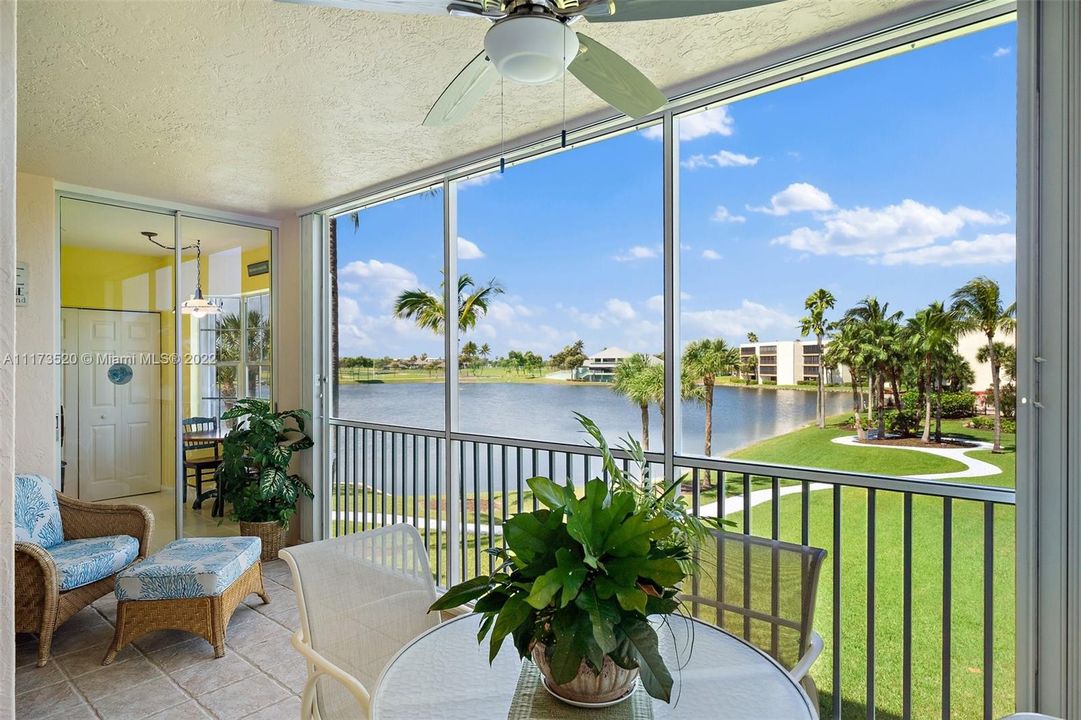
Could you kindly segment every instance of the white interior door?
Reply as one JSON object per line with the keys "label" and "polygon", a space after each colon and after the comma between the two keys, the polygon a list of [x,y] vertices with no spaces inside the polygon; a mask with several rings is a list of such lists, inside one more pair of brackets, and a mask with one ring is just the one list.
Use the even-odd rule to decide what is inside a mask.
{"label": "white interior door", "polygon": [[[75,362],[68,362],[63,366],[62,423],[61,433],[62,459],[66,463],[64,492],[78,497],[79,419],[79,365]],[[79,350],[79,309],[61,308],[61,351],[67,358],[77,358]]]}
{"label": "white interior door", "polygon": [[160,366],[152,360],[160,351],[160,319],[157,313],[86,310],[78,310],[79,353],[92,361],[78,364],[78,477],[79,497],[85,500],[99,500],[160,491],[160,445],[161,439]]}

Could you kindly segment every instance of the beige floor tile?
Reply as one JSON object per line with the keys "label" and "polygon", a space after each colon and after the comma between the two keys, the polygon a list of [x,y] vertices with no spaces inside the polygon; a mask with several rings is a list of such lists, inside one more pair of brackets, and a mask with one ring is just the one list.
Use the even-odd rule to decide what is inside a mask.
{"label": "beige floor tile", "polygon": [[[151,716],[148,720],[204,720],[211,717],[193,699],[189,701]],[[299,718],[299,707],[297,716]]]}
{"label": "beige floor tile", "polygon": [[[87,673],[102,669],[105,650],[97,647],[92,647],[57,657],[53,659],[70,679]],[[132,645],[127,645],[116,657],[114,664],[133,659],[141,655]]]}
{"label": "beige floor tile", "polygon": [[17,643],[15,651],[16,661],[16,667],[36,664],[38,654],[37,639],[33,638],[32,642],[21,642]]}
{"label": "beige floor tile", "polygon": [[235,627],[230,627],[226,639],[226,644],[239,650],[243,651],[268,641],[275,640],[288,644],[291,633],[284,626],[260,615],[259,619],[254,618]]}
{"label": "beige floor tile", "polygon": [[133,644],[145,653],[151,653],[189,640],[196,636],[188,632],[177,630],[163,630],[149,633],[135,640]]}
{"label": "beige floor tile", "polygon": [[77,707],[64,709],[32,720],[98,720],[99,716],[92,707],[85,702]]}
{"label": "beige floor tile", "polygon": [[86,704],[75,688],[70,682],[64,681],[16,695],[16,717],[30,719],[42,718],[47,716],[77,712]]}
{"label": "beige floor tile", "polygon": [[123,690],[143,684],[153,680],[164,678],[165,674],[155,665],[142,656],[138,656],[132,659],[104,666],[95,671],[81,675],[72,679],[73,683],[87,699],[93,702]]}
{"label": "beige floor tile", "polygon": [[139,720],[189,701],[189,697],[166,677],[163,677],[143,684],[127,688],[92,703],[103,720]]}
{"label": "beige floor tile", "polygon": [[15,670],[15,688],[17,694],[27,692],[57,683],[62,682],[66,679],[54,658],[45,667],[39,668],[34,664],[23,665]]}
{"label": "beige floor tile", "polygon": [[295,657],[268,667],[265,672],[292,691],[296,696],[301,694],[307,679],[307,669],[303,659],[299,654],[295,652]]}
{"label": "beige floor tile", "polygon": [[212,646],[202,638],[195,637],[189,640],[149,653],[146,657],[167,673],[173,673],[194,664],[214,659],[214,651]]}
{"label": "beige floor tile", "polygon": [[292,574],[287,564],[280,559],[275,561],[263,564],[262,569],[264,577],[287,587],[292,588]]}
{"label": "beige floor tile", "polygon": [[300,702],[299,698],[292,697],[262,709],[252,714],[245,717],[244,720],[296,720],[300,714]]}
{"label": "beige floor tile", "polygon": [[220,720],[237,720],[289,697],[290,693],[265,675],[256,675],[198,697],[198,701]]}
{"label": "beige floor tile", "polygon": [[173,680],[191,695],[198,697],[248,677],[258,674],[259,670],[235,653],[227,653],[224,657],[197,663],[188,667],[171,673]]}
{"label": "beige floor tile", "polygon": [[100,648],[103,656],[112,640],[114,632],[113,627],[101,615],[91,608],[85,608],[70,619],[55,631],[52,644],[52,656],[58,656],[92,647]]}
{"label": "beige floor tile", "polygon": [[281,663],[283,659],[298,656],[297,652],[291,643],[291,635],[282,626],[277,626],[281,631],[270,636],[261,642],[246,644],[242,647],[237,647],[237,652],[241,653],[250,661],[262,669],[268,668]]}

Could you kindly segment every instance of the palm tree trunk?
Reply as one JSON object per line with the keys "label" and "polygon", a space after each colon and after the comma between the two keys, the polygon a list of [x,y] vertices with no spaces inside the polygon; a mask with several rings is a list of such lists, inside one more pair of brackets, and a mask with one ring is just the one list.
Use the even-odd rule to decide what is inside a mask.
{"label": "palm tree trunk", "polygon": [[989,358],[992,375],[992,386],[994,409],[993,443],[992,452],[996,453],[1001,452],[1001,403],[1000,372],[996,350],[994,344],[994,333],[987,333],[988,340]]}
{"label": "palm tree trunk", "polygon": [[941,443],[941,425],[942,419],[941,396],[941,389],[942,383],[941,370],[936,374],[935,385],[936,401],[935,414],[936,418],[935,435],[935,443]]}
{"label": "palm tree trunk", "polygon": [[645,451],[649,451],[649,408],[648,403],[640,404],[642,428],[642,444]]}
{"label": "palm tree trunk", "polygon": [[900,394],[900,378],[898,373],[895,368],[891,375],[891,387],[896,409],[899,411],[902,409],[902,404]]}
{"label": "palm tree trunk", "polygon": [[873,423],[873,416],[876,396],[875,395],[875,380],[873,372],[869,370],[868,375],[868,389],[866,413],[867,413],[867,422],[869,426]]}
{"label": "palm tree trunk", "polygon": [[704,403],[705,407],[704,448],[704,452],[706,456],[711,456],[713,422],[712,415],[713,411],[714,387],[712,383],[706,383]]}
{"label": "palm tree trunk", "polygon": [[819,429],[824,429],[825,425],[824,390],[823,360],[824,356],[822,344],[823,340],[822,335],[818,334],[816,337],[819,355],[817,370],[817,403],[818,425]]}
{"label": "palm tree trunk", "polygon": [[885,374],[883,373],[877,377],[877,393],[878,415],[878,439],[881,440],[885,438],[885,416],[884,412],[885,400]]}
{"label": "palm tree trunk", "polygon": [[929,443],[930,439],[931,407],[931,398],[930,393],[924,393],[924,421],[922,435],[921,439],[923,443]]}

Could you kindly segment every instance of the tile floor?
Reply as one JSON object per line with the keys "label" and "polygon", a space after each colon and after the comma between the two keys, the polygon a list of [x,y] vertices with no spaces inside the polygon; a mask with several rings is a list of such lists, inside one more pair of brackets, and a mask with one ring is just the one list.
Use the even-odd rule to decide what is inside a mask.
{"label": "tile floor", "polygon": [[116,601],[110,594],[82,611],[58,629],[54,637],[52,658],[44,668],[36,668],[36,637],[19,634],[16,649],[16,717],[20,720],[79,720],[95,718],[102,720],[196,720],[204,717],[225,720],[296,720],[299,716],[299,698],[306,676],[305,665],[289,641],[299,622],[289,570],[282,560],[264,564],[264,583],[272,602],[264,606],[257,595],[250,596],[234,613],[227,634],[225,657],[215,660],[211,644],[190,634],[170,631],[150,634],[128,646],[109,667],[100,665],[112,637]]}

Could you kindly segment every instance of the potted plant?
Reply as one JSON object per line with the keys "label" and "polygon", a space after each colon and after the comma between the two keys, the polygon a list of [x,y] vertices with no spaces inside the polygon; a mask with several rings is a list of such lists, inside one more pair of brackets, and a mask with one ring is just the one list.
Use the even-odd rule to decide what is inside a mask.
{"label": "potted plant", "polygon": [[285,531],[296,510],[296,504],[300,496],[313,497],[311,489],[298,475],[289,473],[288,468],[295,452],[311,448],[315,443],[304,431],[311,414],[304,410],[274,411],[267,401],[251,398],[240,400],[221,416],[223,420],[237,419],[237,424],[223,439],[222,461],[216,472],[222,499],[232,504],[230,518],[239,522],[241,534],[258,536],[262,542],[262,561],[275,560],[284,542]]}
{"label": "potted plant", "polygon": [[491,551],[503,562],[492,574],[476,577],[451,588],[430,609],[444,611],[475,600],[473,612],[482,616],[480,640],[489,635],[490,659],[494,659],[508,634],[520,656],[535,661],[549,690],[558,698],[578,703],[605,703],[629,697],[637,676],[650,696],[670,702],[673,678],[660,653],[657,634],[650,617],[666,618],[679,612],[678,587],[688,575],[693,547],[707,530],[708,521],[690,514],[678,493],[680,480],[653,485],[641,447],[631,438],[624,446],[639,467],[635,476],[621,471],[597,427],[581,414],[577,418],[598,443],[609,480],[591,479],[580,496],[570,483],[562,487],[547,478],[535,477],[527,482],[543,509],[518,514],[502,523],[505,548]]}

